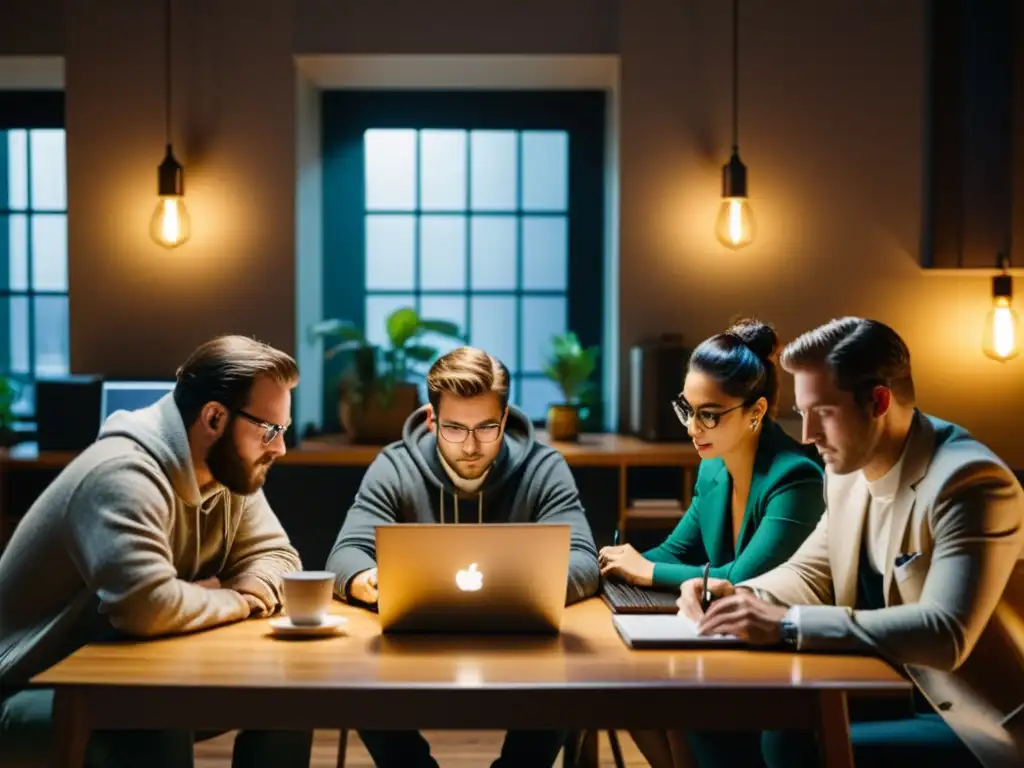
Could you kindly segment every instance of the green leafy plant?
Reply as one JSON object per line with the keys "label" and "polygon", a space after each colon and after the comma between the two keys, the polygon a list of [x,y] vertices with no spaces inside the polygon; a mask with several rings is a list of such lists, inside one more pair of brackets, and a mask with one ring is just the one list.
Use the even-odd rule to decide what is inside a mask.
{"label": "green leafy plant", "polygon": [[582,405],[589,404],[596,389],[590,379],[597,366],[599,347],[595,346],[586,348],[581,345],[575,332],[569,331],[552,337],[550,350],[543,369],[543,374],[558,385],[562,392],[566,405]]}
{"label": "green leafy plant", "polygon": [[4,376],[0,376],[0,431],[7,431],[12,429],[14,424],[14,419],[13,406],[18,397],[19,391],[14,381]]}
{"label": "green leafy plant", "polygon": [[373,392],[382,406],[389,407],[393,400],[395,386],[409,381],[412,364],[431,362],[439,352],[436,347],[423,343],[422,337],[428,333],[463,342],[458,325],[449,321],[423,318],[412,307],[400,307],[386,317],[387,346],[374,345],[368,341],[363,330],[350,321],[331,319],[316,324],[310,329],[311,337],[325,341],[325,358],[331,359],[340,354],[351,354],[351,361],[342,377],[344,395],[350,402],[365,403]]}

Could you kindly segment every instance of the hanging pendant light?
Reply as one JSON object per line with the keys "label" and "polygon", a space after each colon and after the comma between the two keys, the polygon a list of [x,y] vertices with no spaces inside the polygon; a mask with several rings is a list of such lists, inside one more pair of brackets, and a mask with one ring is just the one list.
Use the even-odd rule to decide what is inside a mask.
{"label": "hanging pendant light", "polygon": [[1008,271],[1009,259],[1001,254],[997,258],[997,266],[1002,273],[994,277],[992,283],[993,305],[986,317],[983,340],[983,351],[986,356],[1001,362],[1005,362],[1016,357],[1019,353],[1018,317],[1012,306],[1012,296],[1013,292],[1012,277]]}
{"label": "hanging pendant light", "polygon": [[751,243],[755,237],[756,227],[747,192],[747,169],[740,159],[738,147],[738,0],[733,0],[732,13],[732,108],[733,115],[732,132],[732,154],[730,160],[722,167],[722,201],[716,223],[716,236],[720,243],[730,249],[737,250]]}
{"label": "hanging pendant light", "polygon": [[165,0],[165,131],[166,151],[164,159],[158,168],[158,192],[159,200],[152,216],[150,224],[150,234],[153,240],[164,247],[173,248],[185,243],[190,237],[190,218],[184,202],[184,175],[183,168],[174,156],[171,139],[171,0]]}

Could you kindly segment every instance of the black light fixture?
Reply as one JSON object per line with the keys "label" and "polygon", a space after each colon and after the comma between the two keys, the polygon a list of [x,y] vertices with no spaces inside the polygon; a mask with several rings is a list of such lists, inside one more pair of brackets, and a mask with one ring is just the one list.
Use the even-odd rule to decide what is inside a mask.
{"label": "black light fixture", "polygon": [[751,243],[754,239],[756,227],[747,192],[747,169],[740,159],[738,145],[738,39],[739,35],[738,0],[733,0],[732,7],[732,152],[729,162],[722,167],[722,201],[716,222],[716,236],[720,243],[730,249],[737,250]]}
{"label": "black light fixture", "polygon": [[190,219],[184,203],[184,169],[174,156],[171,139],[172,112],[171,107],[171,62],[172,54],[171,21],[172,15],[171,0],[165,0],[165,131],[166,151],[164,159],[158,168],[158,192],[159,200],[150,222],[150,234],[154,241],[167,248],[174,248],[186,242],[190,236]]}
{"label": "black light fixture", "polygon": [[992,287],[993,305],[986,317],[983,340],[983,351],[985,355],[997,361],[1004,362],[1016,357],[1019,353],[1018,317],[1012,307],[1012,298],[1013,290],[1012,277],[1009,273],[1010,261],[1008,256],[1000,253],[997,257],[997,268],[1002,271],[992,279]]}

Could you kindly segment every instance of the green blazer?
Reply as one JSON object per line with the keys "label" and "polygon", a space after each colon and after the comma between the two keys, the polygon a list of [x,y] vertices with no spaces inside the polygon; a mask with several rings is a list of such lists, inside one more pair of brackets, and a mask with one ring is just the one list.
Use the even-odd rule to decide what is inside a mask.
{"label": "green blazer", "polygon": [[761,574],[788,560],[815,527],[824,511],[822,465],[802,445],[792,438],[774,421],[765,418],[755,458],[751,486],[737,545],[734,549],[730,509],[732,482],[723,460],[719,458],[702,461],[699,466],[692,503],[672,533],[661,545],[644,553],[644,557],[655,563],[653,582],[655,587],[676,588],[687,579],[701,576],[705,564],[711,562],[710,577],[730,580],[734,584]]}

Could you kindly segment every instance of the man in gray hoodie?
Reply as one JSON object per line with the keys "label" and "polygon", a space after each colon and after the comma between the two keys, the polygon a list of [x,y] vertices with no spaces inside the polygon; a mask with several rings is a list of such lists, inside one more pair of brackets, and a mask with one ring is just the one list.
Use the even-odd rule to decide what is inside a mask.
{"label": "man in gray hoodie", "polygon": [[[112,413],[94,443],[74,459],[38,498],[16,529],[0,562],[0,749],[12,762],[15,748],[31,753],[51,741],[52,691],[23,688],[26,682],[82,645],[119,636],[150,637],[197,631],[279,610],[281,574],[301,569],[300,559],[261,491],[269,466],[285,451],[283,435],[290,422],[291,394],[299,373],[292,357],[244,336],[225,336],[201,345],[178,371],[175,389],[150,408]],[[89,766],[191,767],[194,734],[173,732],[108,732],[93,734],[86,759]],[[311,732],[242,732],[235,741],[233,766],[309,766]]]}
{"label": "man in gray hoodie", "polygon": [[[340,599],[369,604],[377,603],[376,528],[380,525],[409,523],[471,524],[540,522],[569,524],[571,528],[571,547],[566,599],[568,604],[595,594],[600,580],[596,547],[571,473],[561,453],[536,442],[532,425],[523,413],[508,404],[509,373],[500,361],[480,350],[463,346],[441,357],[427,374],[429,404],[411,415],[405,424],[402,440],[384,448],[367,470],[326,565],[336,574],[335,593]],[[362,731],[361,738],[379,767],[436,767],[428,744],[418,732]],[[510,731],[494,768],[551,766],[565,741],[566,732]]]}

